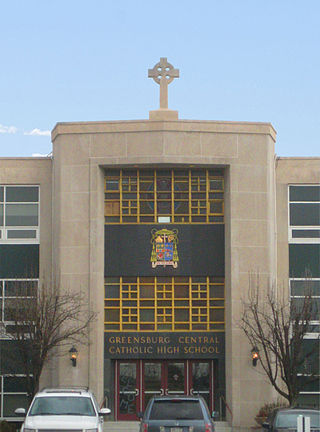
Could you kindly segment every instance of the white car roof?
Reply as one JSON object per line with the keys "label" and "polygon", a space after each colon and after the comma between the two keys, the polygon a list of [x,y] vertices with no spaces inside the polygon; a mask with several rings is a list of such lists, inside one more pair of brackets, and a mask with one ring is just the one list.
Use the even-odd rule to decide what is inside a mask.
{"label": "white car roof", "polygon": [[64,395],[71,396],[84,396],[91,397],[92,393],[86,388],[45,388],[39,392],[34,396],[38,397],[51,396],[55,396],[59,395],[60,396]]}

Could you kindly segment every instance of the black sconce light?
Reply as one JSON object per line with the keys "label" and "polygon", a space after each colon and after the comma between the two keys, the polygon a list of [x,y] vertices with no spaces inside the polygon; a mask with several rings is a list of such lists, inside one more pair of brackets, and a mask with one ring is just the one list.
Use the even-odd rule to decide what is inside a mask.
{"label": "black sconce light", "polygon": [[77,356],[78,352],[77,350],[73,345],[72,347],[69,351],[70,357],[71,363],[72,361],[72,366],[75,367],[77,362]]}
{"label": "black sconce light", "polygon": [[252,364],[255,368],[256,367],[258,359],[259,359],[259,351],[257,347],[253,347],[251,351],[252,357]]}

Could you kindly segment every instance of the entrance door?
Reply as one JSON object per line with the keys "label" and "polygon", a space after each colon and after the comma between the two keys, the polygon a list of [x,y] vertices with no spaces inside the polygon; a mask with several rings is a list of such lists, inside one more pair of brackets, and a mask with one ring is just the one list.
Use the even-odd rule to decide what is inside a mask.
{"label": "entrance door", "polygon": [[169,395],[172,394],[187,394],[186,375],[187,377],[186,370],[186,361],[169,361],[164,363],[165,368],[164,369],[166,387],[165,388],[165,394]]}
{"label": "entrance door", "polygon": [[186,361],[144,361],[142,374],[143,378],[143,411],[152,396],[156,395],[187,394],[186,375],[187,377],[186,368]]}
{"label": "entrance door", "polygon": [[164,389],[165,387],[163,379],[162,366],[162,362],[154,362],[145,361],[143,364],[143,406],[145,407],[152,396],[160,395],[164,395]]}
{"label": "entrance door", "polygon": [[116,399],[116,420],[137,420],[137,415],[139,411],[144,411],[148,402],[152,396],[182,394],[189,395],[201,395],[206,401],[211,412],[213,409],[213,366],[214,362],[211,360],[181,360],[173,361],[150,360],[122,361],[118,360],[116,363],[116,387],[115,391]]}
{"label": "entrance door", "polygon": [[190,379],[189,378],[190,386],[189,391],[191,395],[199,395],[203,397],[206,401],[209,409],[211,411],[213,410],[212,401],[212,390],[213,385],[212,372],[212,362],[206,361],[190,361],[189,373]]}
{"label": "entrance door", "polygon": [[117,418],[120,420],[137,420],[137,413],[140,409],[139,398],[139,369],[138,365],[139,361],[130,361],[124,362],[120,361],[116,363],[116,368],[118,369],[116,374],[117,380],[117,393],[116,391],[117,399]]}

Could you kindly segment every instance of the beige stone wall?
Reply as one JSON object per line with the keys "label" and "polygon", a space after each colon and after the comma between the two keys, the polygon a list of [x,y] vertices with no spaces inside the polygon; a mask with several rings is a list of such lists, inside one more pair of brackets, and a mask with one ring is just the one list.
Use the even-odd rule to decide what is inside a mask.
{"label": "beige stone wall", "polygon": [[88,301],[99,314],[97,325],[92,328],[90,348],[80,347],[78,368],[71,368],[69,360],[60,358],[56,384],[88,384],[101,400],[103,389],[103,228],[103,166],[153,166],[218,166],[226,168],[226,353],[227,401],[232,413],[234,426],[254,426],[254,416],[261,404],[272,397],[272,392],[260,370],[251,366],[250,347],[237,326],[240,315],[242,297],[246,295],[250,272],[259,272],[261,280],[265,283],[276,278],[275,197],[274,150],[275,133],[271,125],[266,123],[211,122],[194,121],[133,121],[129,122],[103,122],[58,124],[53,131],[54,183],[53,201],[54,235],[54,266],[62,282],[73,289],[81,289],[86,293]]}

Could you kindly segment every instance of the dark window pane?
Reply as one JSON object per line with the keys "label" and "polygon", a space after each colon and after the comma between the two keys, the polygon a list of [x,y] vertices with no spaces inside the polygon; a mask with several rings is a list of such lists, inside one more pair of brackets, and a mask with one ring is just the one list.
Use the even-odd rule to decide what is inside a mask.
{"label": "dark window pane", "polygon": [[210,321],[214,321],[223,322],[224,320],[224,310],[222,309],[214,309],[210,310]]}
{"label": "dark window pane", "polygon": [[106,184],[106,190],[119,190],[119,180],[117,179],[108,179],[107,177]]}
{"label": "dark window pane", "polygon": [[308,374],[312,374],[319,375],[320,369],[319,357],[320,341],[316,339],[304,339],[302,347],[302,354],[305,359],[304,363],[301,368],[300,373]]}
{"label": "dark window pane", "polygon": [[120,296],[120,289],[119,285],[108,285],[106,286],[105,287],[105,298],[119,298]]}
{"label": "dark window pane", "polygon": [[0,187],[0,202],[3,202],[4,198],[4,188],[2,187]]}
{"label": "dark window pane", "polygon": [[36,237],[36,230],[8,230],[7,233],[7,238],[10,239],[26,239],[24,238],[35,239]]}
{"label": "dark window pane", "polygon": [[320,186],[290,186],[289,189],[290,201],[320,201]]}
{"label": "dark window pane", "polygon": [[20,298],[19,300],[16,298],[8,298],[5,300],[4,315],[4,321],[12,321],[16,323],[22,318],[27,321],[33,319],[35,315],[35,298]]}
{"label": "dark window pane", "polygon": [[140,288],[140,298],[154,298],[155,294],[154,291],[154,287],[153,285],[147,286],[149,285],[141,285]]}
{"label": "dark window pane", "polygon": [[6,207],[6,226],[34,226],[38,225],[38,204],[8,204]]}
{"label": "dark window pane", "polygon": [[218,285],[214,286],[210,286],[210,298],[224,298],[224,286],[221,286]]}
{"label": "dark window pane", "polygon": [[29,281],[25,280],[21,281],[16,280],[18,281],[5,281],[5,296],[8,297],[21,297],[27,296],[27,297],[36,295],[38,283],[37,281]]}
{"label": "dark window pane", "polygon": [[120,221],[120,217],[114,216],[110,216],[112,217],[107,217],[105,218],[105,222],[108,223],[108,222],[111,223],[118,222]]}
{"label": "dark window pane", "polygon": [[311,280],[305,279],[307,280],[298,280],[300,281],[292,280],[290,281],[291,289],[291,295],[296,296],[301,296],[307,294],[309,294],[315,296],[320,296],[320,281]]}
{"label": "dark window pane", "polygon": [[119,324],[105,324],[105,330],[119,330],[120,327]]}
{"label": "dark window pane", "polygon": [[295,238],[320,238],[320,230],[292,230],[292,237]]}
{"label": "dark window pane", "polygon": [[120,305],[120,301],[118,300],[106,300],[105,302],[105,306],[108,307],[112,307],[116,306],[119,307]]}
{"label": "dark window pane", "polygon": [[189,321],[189,310],[185,309],[176,309],[175,312],[175,322],[184,321]]}
{"label": "dark window pane", "polygon": [[189,286],[185,286],[181,285],[182,286],[177,285],[176,284],[174,288],[175,294],[175,298],[188,298],[189,296]]}
{"label": "dark window pane", "polygon": [[[320,298],[314,298],[313,297],[312,302],[311,320],[319,320],[320,318],[319,314],[320,312]],[[303,307],[305,302],[305,298],[292,298],[291,300],[291,304],[293,308],[293,310],[297,312],[295,313],[300,313]]]}
{"label": "dark window pane", "polygon": [[316,203],[307,203],[299,204],[295,203],[290,205],[290,224],[294,226],[297,225],[307,226],[308,225],[320,225],[320,204]]}
{"label": "dark window pane", "polygon": [[27,395],[4,395],[3,406],[3,416],[6,417],[17,417],[14,412],[17,407],[22,408],[28,409],[29,405],[29,401]]}
{"label": "dark window pane", "polygon": [[154,310],[152,309],[144,309],[140,310],[140,320],[143,322],[153,322],[154,320]]}
{"label": "dark window pane", "polygon": [[29,278],[37,278],[39,273],[39,244],[26,244],[20,245],[14,244],[2,244],[0,247],[0,278],[2,279]]}
{"label": "dark window pane", "polygon": [[120,176],[120,170],[118,169],[107,169],[106,171],[107,177],[116,177]]}
{"label": "dark window pane", "polygon": [[37,187],[25,187],[7,186],[6,189],[6,201],[9,202],[38,202],[39,198],[39,188]]}
{"label": "dark window pane", "polygon": [[27,392],[27,382],[25,377],[19,377],[14,376],[10,377],[5,377],[4,380],[4,392],[12,393],[19,392],[19,393],[23,392]]}
{"label": "dark window pane", "polygon": [[319,264],[320,260],[320,244],[289,244],[289,259],[290,277],[295,278],[311,277],[316,278],[320,278],[320,268]]}
{"label": "dark window pane", "polygon": [[[302,381],[303,389],[300,391],[309,392],[318,392],[320,395],[320,379],[316,380],[312,382],[308,382],[308,378],[305,376],[302,376],[298,377],[298,379],[301,383]],[[319,424],[319,418],[318,414],[316,418],[318,421],[318,426]]]}
{"label": "dark window pane", "polygon": [[107,284],[111,283],[115,283],[116,284],[120,282],[120,278],[118,277],[106,277],[105,279],[105,283]]}
{"label": "dark window pane", "polygon": [[[15,341],[11,340],[0,340],[1,359],[1,363],[0,365],[2,374],[25,374],[25,368],[17,347]],[[7,325],[6,329],[9,330]]]}
{"label": "dark window pane", "polygon": [[0,226],[3,226],[3,204],[0,204]]}
{"label": "dark window pane", "polygon": [[116,309],[105,309],[105,321],[108,322],[118,322],[120,319],[120,311]]}
{"label": "dark window pane", "polygon": [[189,203],[187,202],[179,201],[175,201],[174,205],[174,209],[176,214],[188,214],[189,212]]}

